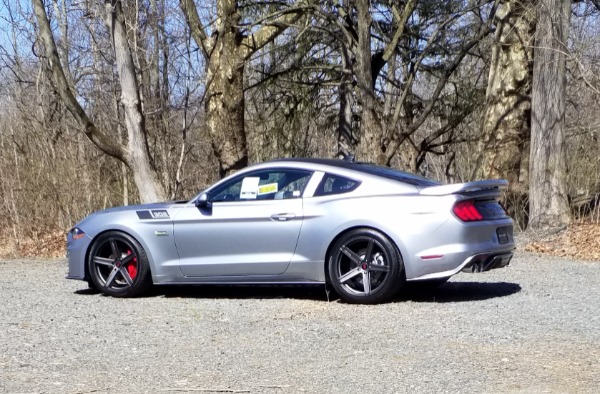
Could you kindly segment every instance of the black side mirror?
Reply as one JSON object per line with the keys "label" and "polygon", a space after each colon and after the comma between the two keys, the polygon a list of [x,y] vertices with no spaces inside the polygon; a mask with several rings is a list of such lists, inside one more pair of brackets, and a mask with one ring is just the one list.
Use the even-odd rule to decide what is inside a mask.
{"label": "black side mirror", "polygon": [[208,196],[206,193],[202,193],[195,202],[195,206],[199,208],[210,208],[212,207],[212,203],[209,201]]}

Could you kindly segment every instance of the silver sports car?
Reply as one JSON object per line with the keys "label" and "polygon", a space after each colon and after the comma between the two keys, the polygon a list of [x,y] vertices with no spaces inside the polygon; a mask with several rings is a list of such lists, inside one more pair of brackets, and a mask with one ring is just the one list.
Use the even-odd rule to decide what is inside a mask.
{"label": "silver sports car", "polygon": [[328,284],[346,301],[356,303],[376,303],[390,300],[409,280],[440,284],[461,271],[480,272],[507,266],[514,251],[513,222],[498,201],[501,190],[507,186],[506,180],[492,180],[443,185],[429,179],[384,167],[342,160],[312,159],[285,159],[254,165],[223,179],[189,201],[161,203],[113,208],[93,213],[71,229],[67,236],[68,278],[86,281],[107,295],[122,297],[140,295],[152,285],[185,284]]}

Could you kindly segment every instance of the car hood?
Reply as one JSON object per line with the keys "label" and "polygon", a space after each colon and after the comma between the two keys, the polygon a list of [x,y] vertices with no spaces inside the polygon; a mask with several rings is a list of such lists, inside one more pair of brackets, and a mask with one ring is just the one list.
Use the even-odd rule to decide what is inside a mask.
{"label": "car hood", "polygon": [[177,205],[182,205],[187,203],[189,201],[167,201],[169,202],[164,202],[145,204],[134,205],[113,207],[102,210],[96,211],[92,213],[75,225],[75,227],[81,226],[87,223],[88,224],[101,216],[108,214],[125,213],[125,212],[138,211],[159,210],[161,209],[166,210]]}
{"label": "car hood", "polygon": [[93,213],[92,215],[111,213],[117,212],[132,211],[142,210],[159,209],[167,209],[173,206],[183,204],[188,202],[186,201],[167,201],[169,202],[164,202],[144,204],[136,205],[122,206],[110,208],[98,211]]}

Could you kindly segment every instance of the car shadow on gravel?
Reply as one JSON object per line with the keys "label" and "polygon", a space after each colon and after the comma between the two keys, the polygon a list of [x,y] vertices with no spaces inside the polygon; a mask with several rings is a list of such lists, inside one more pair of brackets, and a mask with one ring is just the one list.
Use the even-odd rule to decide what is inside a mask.
{"label": "car shadow on gravel", "polygon": [[[325,286],[319,285],[312,286],[276,285],[180,285],[176,286],[155,286],[142,297],[190,298],[203,299],[295,299],[321,301],[335,301],[342,302],[336,294],[326,290]],[[521,291],[521,286],[515,283],[503,282],[448,282],[436,288],[426,287],[410,284],[391,302],[406,302],[404,301],[443,303],[450,302],[467,302],[478,301],[509,296]]]}
{"label": "car shadow on gravel", "polygon": [[[343,302],[334,292],[322,285],[164,285],[153,287],[140,298],[164,297],[169,298],[226,299],[293,299]],[[450,281],[437,287],[409,282],[406,286],[391,302],[406,302],[404,301],[443,303],[450,302],[463,302],[478,301],[509,296],[521,291],[521,286],[515,283],[505,282],[468,282]],[[88,288],[76,290],[74,294],[83,295],[96,295],[100,293],[97,289]]]}
{"label": "car shadow on gravel", "polygon": [[520,292],[522,289],[519,284],[507,282],[448,282],[436,288],[421,287],[416,284],[411,284],[393,301],[398,302],[408,301],[423,302],[443,303],[452,302],[465,302],[480,301],[509,296]]}
{"label": "car shadow on gravel", "polygon": [[[294,286],[288,285],[189,285],[183,286],[180,285],[176,286],[155,286],[146,296],[152,297],[183,298],[214,299],[281,299],[285,298],[313,300],[318,301],[327,301],[328,298],[325,286],[321,285]],[[335,298],[330,293],[330,299]]]}

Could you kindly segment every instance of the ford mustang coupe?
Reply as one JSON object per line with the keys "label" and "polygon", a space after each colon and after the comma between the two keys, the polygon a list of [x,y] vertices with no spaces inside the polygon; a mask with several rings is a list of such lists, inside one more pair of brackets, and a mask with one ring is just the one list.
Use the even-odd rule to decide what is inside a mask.
{"label": "ford mustang coupe", "polygon": [[492,180],[443,185],[429,179],[385,167],[334,159],[282,159],[251,166],[216,183],[189,201],[160,203],[113,208],[93,213],[72,228],[67,235],[68,278],[83,280],[107,295],[125,297],[140,295],[152,285],[197,284],[329,284],[344,301],[355,303],[377,303],[389,300],[410,281],[441,284],[460,271],[481,272],[508,265],[514,251],[513,222],[498,201],[501,190],[507,186],[507,180]]}

